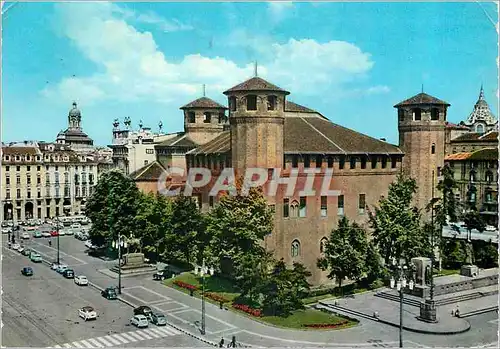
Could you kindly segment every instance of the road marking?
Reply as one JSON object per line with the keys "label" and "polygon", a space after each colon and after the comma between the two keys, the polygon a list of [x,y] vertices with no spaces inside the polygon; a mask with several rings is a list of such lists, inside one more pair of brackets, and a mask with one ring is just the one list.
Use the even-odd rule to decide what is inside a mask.
{"label": "road marking", "polygon": [[107,336],[102,337],[108,340],[115,345],[120,345],[121,343],[109,335]]}
{"label": "road marking", "polygon": [[[229,327],[229,329],[236,329],[237,327],[222,320],[210,315],[206,314],[205,314],[206,316]],[[201,311],[197,309],[192,308],[188,310],[200,313],[200,314],[202,313]],[[182,313],[184,311],[178,311],[180,312],[176,312],[176,314]]]}
{"label": "road marking", "polygon": [[101,348],[105,346],[104,345],[100,343],[100,342],[93,338],[86,340],[88,341],[97,347]]}
{"label": "road marking", "polygon": [[133,342],[137,341],[137,339],[131,336],[127,333],[121,333],[121,337],[122,336],[126,339],[130,341],[128,342]]}
{"label": "road marking", "polygon": [[110,342],[106,340],[105,339],[104,337],[100,337],[95,339],[103,343],[105,343],[103,344],[107,347],[113,346],[113,343]]}
{"label": "road marking", "polygon": [[63,345],[65,346],[63,347],[70,348],[72,347],[71,344],[67,343]]}
{"label": "road marking", "polygon": [[[172,299],[159,293],[142,286],[131,286],[133,287],[128,287],[124,289],[141,289],[145,291],[155,295],[167,301],[171,301]],[[165,302],[160,300],[161,301],[156,301],[150,302],[148,303]]]}
{"label": "road marking", "polygon": [[76,342],[72,342],[71,345],[72,347],[79,348],[83,348],[83,347],[79,342],[75,341]]}
{"label": "road marking", "polygon": [[141,334],[139,335],[146,337],[149,341],[149,339],[153,339],[153,337],[149,336],[145,331],[147,330],[141,330],[143,331],[138,331],[137,335],[138,334]]}
{"label": "road marking", "polygon": [[[78,258],[64,252],[60,251],[59,252],[60,254],[65,255],[74,259],[85,265],[88,264],[88,263]],[[52,250],[55,252],[57,252],[57,249],[49,246],[47,246],[38,242],[34,241],[32,242],[34,243],[44,247]]]}
{"label": "road marking", "polygon": [[85,340],[81,340],[80,343],[84,345],[85,347],[89,348],[93,348],[93,344],[92,344]]}
{"label": "road marking", "polygon": [[137,334],[137,332],[129,332],[128,334],[131,336],[137,338],[135,339],[140,341],[144,340],[146,339],[142,337]]}
{"label": "road marking", "polygon": [[125,344],[128,343],[128,340],[124,338],[122,338],[120,334],[116,334],[112,335],[112,339],[113,338],[117,340],[120,341]]}
{"label": "road marking", "polygon": [[155,338],[160,338],[161,336],[155,332],[149,329],[145,330],[142,331],[149,335],[154,337]]}

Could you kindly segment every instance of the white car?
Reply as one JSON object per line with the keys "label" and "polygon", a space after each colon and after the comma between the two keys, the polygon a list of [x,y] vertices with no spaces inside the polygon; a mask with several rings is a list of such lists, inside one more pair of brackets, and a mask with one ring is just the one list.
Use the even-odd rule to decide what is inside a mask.
{"label": "white car", "polygon": [[91,248],[92,248],[93,244],[92,244],[91,240],[86,240],[84,245],[86,246],[84,247]]}
{"label": "white car", "polygon": [[131,318],[130,323],[135,326],[139,328],[143,328],[148,327],[149,323],[148,319],[143,315],[135,315],[135,316]]}
{"label": "white car", "polygon": [[24,247],[23,246],[19,246],[17,249],[18,252],[21,253],[24,251]]}
{"label": "white car", "polygon": [[79,229],[81,228],[81,224],[77,223],[75,223],[71,225],[71,228],[74,229]]}
{"label": "white car", "polygon": [[83,275],[79,275],[74,278],[75,285],[76,284],[80,286],[86,286],[88,285],[88,281],[87,277]]}
{"label": "white car", "polygon": [[56,263],[52,263],[51,268],[53,270],[57,270],[59,266],[60,265]]}
{"label": "white car", "polygon": [[495,226],[487,225],[485,229],[485,231],[492,232],[498,231],[497,230],[497,228]]}
{"label": "white car", "polygon": [[21,248],[20,244],[16,243],[12,245],[12,249],[17,250],[19,250],[20,246]]}
{"label": "white car", "polygon": [[75,233],[71,230],[65,230],[65,234],[68,235],[72,235]]}
{"label": "white car", "polygon": [[63,236],[66,235],[66,231],[62,230],[59,230],[59,236]]}
{"label": "white car", "polygon": [[61,274],[65,272],[64,271],[68,269],[68,266],[66,265],[59,265],[56,270],[57,272]]}
{"label": "white car", "polygon": [[25,232],[23,232],[22,234],[21,232],[20,238],[23,239],[29,239],[30,237],[29,233]]}
{"label": "white car", "polygon": [[97,314],[93,307],[87,306],[84,307],[78,310],[79,317],[83,318],[85,321],[95,319],[97,319]]}
{"label": "white car", "polygon": [[2,228],[2,232],[3,234],[7,234],[11,232],[11,229],[7,228]]}
{"label": "white car", "polygon": [[42,237],[51,237],[51,236],[50,232],[46,231],[44,231],[41,233]]}

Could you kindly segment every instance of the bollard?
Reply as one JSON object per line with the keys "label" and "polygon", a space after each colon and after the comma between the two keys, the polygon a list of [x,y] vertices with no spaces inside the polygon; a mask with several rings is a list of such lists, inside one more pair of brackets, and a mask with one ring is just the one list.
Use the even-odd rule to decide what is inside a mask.
{"label": "bollard", "polygon": [[223,308],[223,302],[221,301],[220,300],[219,304],[221,311]]}

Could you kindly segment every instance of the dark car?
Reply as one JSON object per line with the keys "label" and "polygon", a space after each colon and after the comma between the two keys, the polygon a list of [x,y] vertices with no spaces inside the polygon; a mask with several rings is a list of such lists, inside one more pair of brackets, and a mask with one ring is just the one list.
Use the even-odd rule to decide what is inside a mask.
{"label": "dark car", "polygon": [[156,313],[151,313],[151,314],[150,318],[152,323],[158,326],[164,326],[168,323],[167,322],[165,315],[161,313],[155,312]]}
{"label": "dark car", "polygon": [[74,271],[71,269],[67,269],[65,270],[64,271],[62,275],[66,278],[69,279],[74,279]]}
{"label": "dark car", "polygon": [[31,254],[31,250],[29,248],[25,248],[22,252],[22,255],[27,256],[29,256]]}
{"label": "dark car", "polygon": [[109,300],[115,300],[117,299],[117,295],[116,290],[114,287],[109,287],[107,288],[101,292],[101,295],[105,298]]}
{"label": "dark car", "polygon": [[33,269],[30,267],[25,267],[21,270],[21,274],[25,276],[32,276],[33,274]]}
{"label": "dark car", "polygon": [[164,269],[153,274],[153,280],[158,280],[162,281],[163,280],[168,279],[174,276],[174,272],[172,270],[168,269]]}
{"label": "dark car", "polygon": [[134,315],[143,315],[147,317],[149,320],[151,317],[152,311],[150,307],[148,306],[140,306],[134,309]]}

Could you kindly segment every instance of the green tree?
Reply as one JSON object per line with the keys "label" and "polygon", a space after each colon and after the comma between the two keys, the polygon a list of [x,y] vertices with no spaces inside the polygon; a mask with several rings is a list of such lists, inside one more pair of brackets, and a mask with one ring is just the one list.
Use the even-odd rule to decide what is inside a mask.
{"label": "green tree", "polygon": [[330,236],[324,246],[324,257],[318,259],[317,265],[322,271],[329,270],[328,278],[337,280],[340,290],[342,286],[342,282],[345,278],[356,279],[360,279],[363,275],[366,269],[365,258],[368,248],[367,236],[365,230],[355,223],[350,224],[349,220],[344,216],[340,221],[337,229],[332,230]]}
{"label": "green tree", "polygon": [[236,284],[241,291],[241,297],[249,300],[254,303],[260,303],[263,288],[267,282],[270,266],[271,268],[273,262],[272,253],[266,251],[262,248],[261,250],[246,254],[241,257],[234,273],[234,280]]}
{"label": "green tree", "polygon": [[272,232],[274,224],[273,221],[273,213],[268,204],[260,188],[250,188],[248,195],[241,195],[241,192],[233,196],[227,195],[220,198],[219,204],[208,213],[207,222],[207,234],[210,239],[208,253],[212,258],[214,263],[220,263],[225,259],[229,259],[234,269],[245,254],[260,255],[261,244],[265,236]]}
{"label": "green tree", "polygon": [[170,231],[171,208],[171,204],[163,195],[150,193],[148,194],[140,194],[140,203],[138,209],[137,219],[138,231],[139,231],[142,244],[146,253],[153,254],[155,260],[159,261],[161,252],[165,249],[165,244],[168,232]]}
{"label": "green tree", "polygon": [[290,315],[292,311],[299,309],[304,309],[302,299],[309,289],[310,285],[307,280],[311,275],[302,264],[294,263],[293,269],[288,269],[283,259],[276,261],[272,270],[263,289],[263,300],[262,304],[264,312],[269,315],[286,317]]}
{"label": "green tree", "polygon": [[475,240],[473,244],[474,249],[474,253],[477,265],[481,268],[489,268],[498,267],[498,248],[497,244],[492,244],[491,242],[479,240]]}
{"label": "green tree", "polygon": [[[183,259],[188,264],[193,263],[193,257],[197,256],[198,250],[204,246],[200,243],[203,239],[204,225],[204,218],[198,207],[196,202],[193,197],[181,196],[176,197],[171,204],[170,233],[167,238],[168,247],[171,253],[179,252],[180,256],[175,256]],[[197,260],[196,262],[201,264],[201,261]]]}
{"label": "green tree", "polygon": [[453,238],[454,239],[444,239],[442,251],[443,251],[443,262],[446,268],[455,269],[459,268],[465,262],[466,258],[466,250],[465,241],[461,240]]}
{"label": "green tree", "polygon": [[117,240],[118,236],[130,236],[136,232],[136,218],[138,210],[139,195],[139,191],[136,185],[132,179],[126,176],[120,170],[111,170],[102,174],[97,183],[92,194],[88,199],[86,205],[86,215],[90,218],[93,223],[89,233],[92,243],[98,245],[103,245],[108,242]]}
{"label": "green tree", "polygon": [[388,198],[381,198],[378,205],[373,212],[369,210],[369,220],[372,231],[373,240],[387,265],[391,262],[393,258],[398,259],[403,258],[410,264],[411,259],[418,256],[426,256],[430,255],[430,242],[428,238],[423,238],[424,233],[420,223],[421,217],[419,210],[412,205],[412,200],[417,188],[415,180],[404,176],[403,174],[399,174],[396,181],[389,186]]}
{"label": "green tree", "polygon": [[368,244],[367,251],[365,259],[366,279],[366,284],[371,284],[381,277],[382,277],[384,273],[384,269],[381,262],[381,257],[377,250],[376,246],[370,241]]}
{"label": "green tree", "polygon": [[468,233],[467,254],[466,264],[472,264],[474,261],[474,253],[471,240],[469,237],[474,229],[480,232],[484,231],[486,227],[486,224],[482,218],[479,212],[475,209],[469,209],[463,214],[462,218],[466,227]]}

